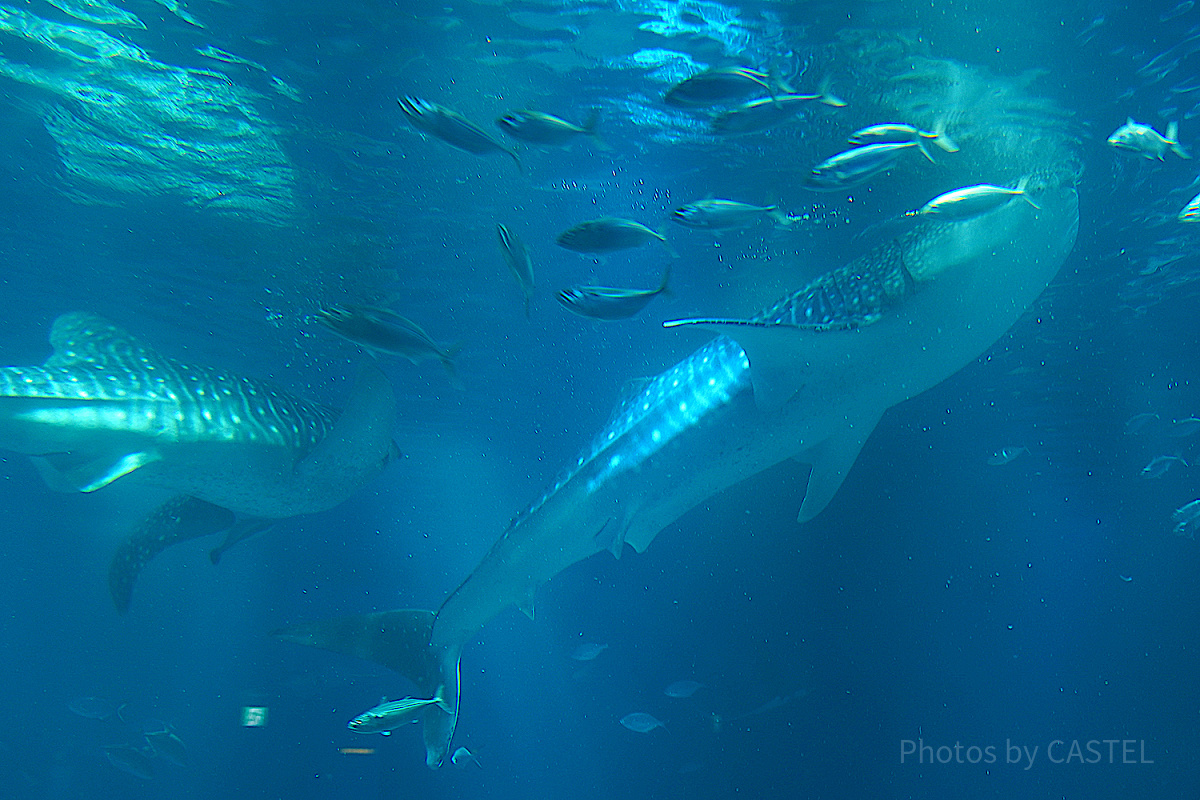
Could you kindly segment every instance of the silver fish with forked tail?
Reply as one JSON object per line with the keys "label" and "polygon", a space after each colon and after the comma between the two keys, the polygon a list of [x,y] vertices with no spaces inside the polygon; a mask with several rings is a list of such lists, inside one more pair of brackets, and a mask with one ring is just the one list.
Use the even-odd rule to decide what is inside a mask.
{"label": "silver fish with forked tail", "polygon": [[932,142],[947,153],[954,153],[960,151],[958,145],[944,133],[944,123],[939,122],[934,131],[927,131],[905,123],[886,123],[873,125],[857,130],[848,137],[848,143],[859,146],[872,144],[913,142],[919,145],[929,159],[928,153],[925,147],[925,142]]}
{"label": "silver fish with forked tail", "polygon": [[862,146],[838,153],[815,166],[804,182],[805,187],[814,191],[838,191],[858,186],[893,167],[900,156],[910,149],[918,148],[917,142],[898,142],[894,143],[882,143]]}
{"label": "silver fish with forked tail", "polygon": [[504,224],[497,224],[497,233],[502,253],[506,263],[516,279],[523,293],[526,317],[530,317],[530,306],[534,285],[534,278],[531,258],[527,247],[517,234],[512,232]]}
{"label": "silver fish with forked tail", "polygon": [[953,190],[932,199],[919,209],[907,212],[905,216],[919,216],[943,222],[962,222],[998,209],[1018,196],[1033,207],[1038,209],[1038,204],[1030,198],[1026,190],[1029,178],[1025,177],[1013,188],[981,184]]}
{"label": "silver fish with forked tail", "polygon": [[556,240],[557,244],[566,249],[585,254],[605,254],[619,250],[633,248],[657,239],[671,254],[675,255],[665,237],[661,234],[638,222],[624,218],[604,217],[579,223],[559,235]]}
{"label": "silver fish with forked tail", "polygon": [[762,130],[794,117],[805,107],[814,101],[836,108],[847,106],[846,102],[835,96],[823,92],[816,94],[804,94],[788,93],[752,100],[718,114],[712,120],[711,127],[715,134],[741,134]]}
{"label": "silver fish with forked tail", "polygon": [[717,231],[745,228],[751,226],[764,216],[772,219],[777,226],[788,227],[793,222],[777,205],[760,206],[728,199],[708,198],[685,204],[672,212],[671,220],[687,228]]}
{"label": "silver fish with forked tail", "polygon": [[416,323],[390,310],[366,305],[331,306],[317,312],[316,319],[334,333],[370,351],[403,357],[415,364],[431,359],[439,360],[454,381],[458,378],[454,360],[462,346],[458,345],[447,347],[438,344]]}
{"label": "silver fish with forked tail", "polygon": [[394,701],[385,701],[350,720],[346,726],[351,730],[362,734],[378,733],[389,735],[391,731],[404,725],[417,721],[423,710],[431,706],[439,706],[445,711],[449,711],[441,695],[427,699],[410,697]]}
{"label": "silver fish with forked tail", "polygon": [[643,290],[614,288],[598,286],[576,286],[559,292],[557,296],[560,302],[568,309],[581,316],[597,319],[610,320],[626,319],[637,314],[652,300],[660,294],[667,293],[670,270],[669,266],[665,269],[659,288]]}
{"label": "silver fish with forked tail", "polygon": [[517,153],[500,142],[460,114],[442,106],[413,96],[406,96],[398,99],[399,106],[410,123],[417,129],[464,151],[479,155],[502,153],[509,155],[521,170],[521,163]]}
{"label": "silver fish with forked tail", "polygon": [[696,74],[672,86],[665,94],[663,99],[667,105],[679,108],[702,108],[734,102],[762,93],[777,94],[776,84],[768,73],[746,67],[725,67],[709,69]]}
{"label": "silver fish with forked tail", "polygon": [[577,125],[556,116],[541,112],[522,110],[507,114],[497,120],[497,125],[509,136],[531,144],[549,147],[563,147],[569,145],[582,136],[590,137],[602,147],[606,147],[598,137],[596,129],[599,118],[598,112],[593,110],[582,125]]}

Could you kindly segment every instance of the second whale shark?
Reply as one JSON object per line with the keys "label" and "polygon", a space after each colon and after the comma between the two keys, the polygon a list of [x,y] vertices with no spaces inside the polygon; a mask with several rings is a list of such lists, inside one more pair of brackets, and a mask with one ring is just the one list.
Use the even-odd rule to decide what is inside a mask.
{"label": "second whale shark", "polygon": [[54,353],[40,366],[0,368],[0,448],[31,456],[47,483],[61,490],[94,492],[116,481],[139,482],[179,493],[150,515],[117,553],[110,570],[110,588],[119,610],[126,610],[135,576],[149,559],[175,541],[228,530],[226,542],[214,554],[277,520],[332,508],[381,471],[396,452],[391,437],[395,403],[390,385],[377,368],[366,368],[343,412],[288,394],[259,381],[208,367],[186,365],[163,355],[98,315],[75,312],[58,316],[49,334]]}

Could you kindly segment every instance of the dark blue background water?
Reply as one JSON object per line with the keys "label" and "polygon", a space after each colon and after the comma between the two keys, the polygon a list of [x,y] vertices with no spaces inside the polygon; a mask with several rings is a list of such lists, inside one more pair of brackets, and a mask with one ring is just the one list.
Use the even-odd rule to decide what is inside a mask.
{"label": "dark blue background water", "polygon": [[[740,5],[756,36],[730,64],[818,52],[845,27],[913,30],[935,54],[1010,75],[1046,68],[1030,89],[1074,114],[1084,162],[1079,243],[1049,290],[989,353],[931,391],[887,413],[832,505],[811,524],[796,525],[805,472],[784,464],[706,503],[663,532],[645,555],[598,556],[568,569],[539,593],[536,623],[508,611],[464,652],[462,711],[456,741],[478,753],[483,769],[427,771],[415,727],[383,739],[347,731],[352,715],[411,688],[383,667],[273,641],[266,634],[284,623],[397,607],[434,607],[602,423],[625,381],[663,370],[704,338],[659,329],[661,319],[719,310],[747,313],[858,253],[851,233],[897,209],[891,196],[862,189],[854,206],[798,188],[798,175],[837,146],[843,123],[823,111],[762,135],[723,143],[656,124],[648,111],[665,84],[603,61],[663,40],[633,31],[650,7],[595,3],[567,21],[579,31],[537,33],[508,15],[556,13],[566,5],[195,2],[186,7],[208,27],[188,26],[152,2],[129,2],[147,30],[105,28],[169,64],[216,69],[262,93],[255,108],[274,125],[295,176],[295,215],[283,226],[195,207],[180,196],[125,196],[113,207],[71,201],[72,178],[31,103],[54,99],[46,89],[3,78],[1,350],[4,364],[40,364],[51,320],[68,309],[100,312],[175,358],[269,379],[298,394],[338,403],[363,354],[305,319],[323,303],[386,298],[442,341],[461,341],[464,391],[454,391],[437,365],[382,361],[401,398],[395,438],[407,456],[336,510],[282,524],[209,565],[206,541],[170,548],[141,575],[128,616],[113,612],[104,579],[114,547],[162,496],[117,483],[91,496],[52,493],[21,456],[4,458],[0,574],[0,795],[13,798],[654,797],[1178,797],[1196,793],[1199,549],[1171,532],[1170,511],[1200,495],[1193,469],[1145,481],[1139,471],[1155,455],[1198,455],[1193,440],[1123,433],[1130,415],[1153,410],[1165,421],[1198,414],[1195,235],[1172,219],[1194,192],[1195,162],[1131,160],[1103,143],[1127,115],[1158,127],[1180,118],[1183,144],[1200,146],[1187,113],[1200,97],[1168,90],[1196,73],[1200,58],[1186,58],[1160,82],[1136,70],[1193,33],[1200,9],[1160,22],[1174,4],[1061,3],[994,10],[991,3]],[[663,226],[672,207],[708,194],[780,204],[818,220],[798,233],[736,232],[717,241],[674,228],[674,293],[634,321],[605,325],[569,316],[551,296],[573,282],[653,286],[667,258],[649,247],[599,263],[556,249],[552,237],[576,221],[608,213]],[[396,95],[425,95],[482,122],[526,105],[581,119],[597,105],[611,150],[523,151],[524,175],[506,157],[479,159],[418,136],[401,121]],[[137,739],[132,725],[77,717],[67,705],[82,695],[127,702],[129,718],[167,720],[191,751],[187,769],[160,761],[150,782],[113,769],[100,747]],[[1048,764],[1050,741],[1134,739],[1154,764]],[[494,244],[494,223],[510,224],[531,244],[538,284],[531,321]],[[993,765],[901,763],[903,740],[997,748]],[[302,92],[302,104],[269,93],[264,72],[205,60],[194,49],[210,44],[255,61]],[[518,36],[576,66],[556,71],[511,56]],[[14,63],[52,63],[17,35],[0,33],[0,56]],[[640,736],[617,723],[633,710],[655,714],[668,728]],[[1031,769],[1005,763],[1005,742],[1040,750]],[[706,684],[692,699],[666,698],[663,686],[688,677]],[[246,704],[271,708],[266,728],[242,728],[239,711]],[[88,27],[42,2],[19,7],[47,19]],[[568,658],[583,641],[609,645],[592,663]],[[1008,465],[988,466],[991,453],[1018,445],[1030,451]],[[710,40],[680,38],[696,57],[717,52]],[[691,3],[692,15],[716,19],[718,5]],[[851,102],[870,87],[836,85]]]}

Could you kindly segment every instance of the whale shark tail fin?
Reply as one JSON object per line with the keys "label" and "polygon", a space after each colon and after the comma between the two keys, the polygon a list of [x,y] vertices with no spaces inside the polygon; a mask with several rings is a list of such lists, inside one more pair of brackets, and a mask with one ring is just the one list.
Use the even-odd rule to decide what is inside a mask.
{"label": "whale shark tail fin", "polygon": [[422,712],[423,736],[426,747],[426,764],[433,769],[440,767],[447,756],[458,717],[460,680],[459,661],[460,648],[436,648],[429,642],[436,615],[431,611],[416,609],[400,609],[305,623],[285,627],[272,632],[275,638],[373,661],[406,677],[417,687],[418,697],[440,696],[444,703],[428,705]]}
{"label": "whale shark tail fin", "polygon": [[227,509],[188,495],[178,495],[168,500],[149,514],[120,546],[114,555],[109,567],[109,589],[118,613],[125,614],[129,609],[134,584],[144,566],[166,548],[178,542],[212,534],[229,528],[235,524],[235,515]]}

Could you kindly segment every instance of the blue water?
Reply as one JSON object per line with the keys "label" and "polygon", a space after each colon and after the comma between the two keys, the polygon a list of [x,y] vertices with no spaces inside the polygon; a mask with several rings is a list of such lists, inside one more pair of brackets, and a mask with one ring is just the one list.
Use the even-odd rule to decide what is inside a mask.
{"label": "blue water", "polygon": [[[120,481],[92,495],[54,493],[21,455],[1,459],[0,797],[40,798],[745,797],[1182,797],[1196,794],[1200,543],[1171,534],[1170,512],[1200,495],[1194,467],[1145,480],[1139,472],[1156,455],[1200,459],[1199,439],[1166,436],[1168,421],[1199,415],[1196,231],[1173,217],[1197,191],[1195,161],[1135,159],[1104,144],[1128,115],[1161,131],[1177,119],[1183,145],[1200,151],[1195,92],[1172,92],[1200,69],[1186,42],[1200,24],[1200,9],[1159,3],[895,3],[527,2],[191,2],[183,7],[203,28],[148,0],[121,3],[145,28],[88,22],[40,0],[0,8],[2,363],[41,364],[52,319],[72,309],[102,314],[172,357],[269,380],[298,395],[338,405],[365,355],[308,318],[332,302],[386,302],[444,342],[462,342],[459,391],[436,364],[379,358],[400,398],[394,438],[405,456],[337,509],[282,523],[209,564],[207,540],[170,547],[141,574],[128,615],[113,611],[105,580],[114,549],[165,495]],[[907,192],[884,180],[835,196],[801,189],[803,172],[841,146],[847,117],[872,87],[845,83],[845,30],[906,34],[932,55],[1030,81],[1028,91],[1067,111],[1083,165],[1079,241],[1050,288],[988,353],[930,391],[887,412],[828,510],[799,527],[805,470],[784,463],[706,502],[662,533],[645,554],[598,555],[566,570],[538,593],[536,622],[506,611],[464,652],[462,707],[455,743],[475,751],[483,768],[427,770],[416,727],[369,738],[345,729],[353,715],[412,688],[382,666],[272,640],[268,632],[287,623],[401,607],[434,608],[605,421],[626,382],[662,371],[706,340],[704,333],[661,329],[664,318],[755,311],[865,250],[853,234],[933,195],[907,171]],[[770,67],[811,87],[827,76],[849,107],[818,110],[766,132],[721,141],[657,101],[667,86],[707,64]],[[583,141],[568,150],[521,149],[523,173],[505,156],[476,157],[415,133],[394,102],[403,93],[441,102],[481,124],[526,105],[579,121],[599,107],[605,151]],[[595,260],[556,248],[553,237],[577,221],[607,214],[633,217],[667,233],[678,253],[671,292],[633,320],[602,324],[568,314],[552,296],[571,283],[655,287],[668,256],[656,245]],[[768,224],[714,238],[670,225],[671,209],[706,194],[780,205],[810,219],[796,231],[773,232]],[[189,748],[189,767],[156,758],[151,780],[114,769],[101,747],[141,743],[140,724],[164,720]],[[497,221],[530,243],[538,283],[530,320],[496,246]],[[1096,763],[1051,763],[1048,745],[1063,760],[1072,741],[1125,740]],[[69,709],[82,696],[126,704],[120,718],[90,719]],[[146,58],[95,58],[81,41],[135,45]],[[937,763],[937,747],[958,745],[995,763]],[[189,70],[199,89],[186,102],[157,80]],[[617,722],[640,710],[667,726],[641,735]],[[665,697],[662,688],[684,678],[706,684],[691,699]],[[127,101],[78,99],[77,83],[123,93]],[[36,20],[72,27],[58,30],[59,52],[33,34]],[[652,69],[629,58],[656,48],[676,54]],[[1155,411],[1159,424],[1128,436],[1126,419]],[[244,706],[269,708],[265,727],[242,726]],[[569,654],[584,642],[609,645],[593,662]],[[1146,71],[1156,55],[1178,45],[1177,65]],[[190,146],[171,152],[147,143],[158,132]],[[996,450],[1029,449],[1002,467],[986,463]],[[210,46],[254,63],[230,63],[199,53]],[[916,741],[934,748],[923,760],[903,750]],[[1009,764],[1010,744],[1037,753]]]}

